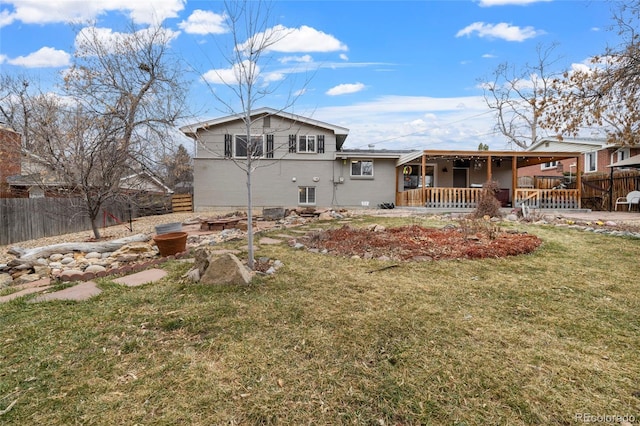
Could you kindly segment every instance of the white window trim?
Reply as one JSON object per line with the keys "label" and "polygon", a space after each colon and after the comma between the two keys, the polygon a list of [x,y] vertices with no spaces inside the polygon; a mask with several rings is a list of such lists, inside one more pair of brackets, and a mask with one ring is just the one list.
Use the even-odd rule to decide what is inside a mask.
{"label": "white window trim", "polygon": [[[591,151],[593,152],[588,152],[584,154],[584,173],[588,173],[595,172],[598,170],[598,166],[597,162],[598,158],[597,151]],[[589,166],[589,156],[591,155],[595,156],[594,169],[590,169]]]}
{"label": "white window trim", "polygon": [[[316,205],[317,201],[317,194],[316,187],[314,186],[299,186],[298,189],[298,197],[297,195],[298,201],[298,205],[305,206],[312,206]],[[314,192],[314,201],[312,202],[308,202],[308,198],[309,198],[308,194],[308,190],[309,188],[313,188]],[[307,200],[306,202],[301,202],[300,197],[300,190],[305,189],[306,200]]]}
{"label": "white window trim", "polygon": [[[315,154],[317,153],[318,145],[318,139],[316,135],[298,135],[297,146],[297,152],[301,154]],[[300,150],[300,146],[301,138],[305,137],[305,148],[308,148],[308,138],[313,138],[313,142],[314,148],[313,150],[309,150],[307,149],[303,151]]]}
{"label": "white window trim", "polygon": [[[611,154],[610,163],[611,164],[612,164],[616,162],[621,161],[630,157],[630,148],[619,148]],[[622,157],[624,158],[620,158],[623,153]]]}
{"label": "white window trim", "polygon": [[[541,164],[541,170],[546,170],[557,169],[557,167],[559,163],[559,161],[552,161],[550,162]],[[547,165],[550,164],[552,165]]]}
{"label": "white window trim", "polygon": [[[236,150],[237,142],[237,137],[246,137],[246,135],[244,134],[235,134],[234,133],[232,142],[233,158],[247,158],[247,156],[237,156]],[[265,135],[261,134],[252,134],[251,136],[250,134],[250,139],[256,138],[258,137],[262,139],[262,155],[259,157],[252,157],[255,158],[264,158],[265,156]]]}
{"label": "white window trim", "polygon": [[[373,179],[375,174],[374,166],[374,162],[373,159],[353,159],[349,164],[349,173],[351,178],[354,179]],[[352,165],[355,162],[370,162],[371,164],[371,175],[354,175]]]}

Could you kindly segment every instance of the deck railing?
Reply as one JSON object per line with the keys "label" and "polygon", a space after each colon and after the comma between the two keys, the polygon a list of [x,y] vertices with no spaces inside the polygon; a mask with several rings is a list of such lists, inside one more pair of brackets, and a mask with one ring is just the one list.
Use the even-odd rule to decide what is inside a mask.
{"label": "deck railing", "polygon": [[[398,192],[396,196],[396,205],[401,206],[436,208],[476,208],[483,188],[445,188],[421,188]],[[580,208],[580,203],[578,197],[578,191],[574,189],[540,189],[518,188],[515,192],[515,199],[512,205],[519,208],[524,204],[532,208],[557,209],[563,209]]]}
{"label": "deck railing", "polygon": [[526,189],[520,188],[516,190],[514,205],[516,207],[520,207],[524,204],[531,208],[554,209],[571,209],[580,207],[580,202],[577,189]]}
{"label": "deck railing", "polygon": [[399,206],[422,206],[430,208],[476,208],[482,188],[425,188],[423,193],[423,188],[419,188],[396,193],[396,204]]}

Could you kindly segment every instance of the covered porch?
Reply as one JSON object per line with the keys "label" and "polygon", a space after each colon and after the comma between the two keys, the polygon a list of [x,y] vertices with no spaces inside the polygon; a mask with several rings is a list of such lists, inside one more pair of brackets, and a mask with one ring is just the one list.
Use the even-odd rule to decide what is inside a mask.
{"label": "covered porch", "polygon": [[[445,209],[471,209],[476,207],[485,181],[496,181],[500,189],[497,196],[503,207],[520,207],[524,205],[538,209],[581,209],[581,178],[583,167],[583,155],[577,152],[526,152],[504,151],[444,151],[426,150],[403,155],[396,163],[396,205]],[[575,159],[576,189],[555,188],[551,189],[535,189],[518,178],[518,169],[526,166],[549,163],[566,159]]]}

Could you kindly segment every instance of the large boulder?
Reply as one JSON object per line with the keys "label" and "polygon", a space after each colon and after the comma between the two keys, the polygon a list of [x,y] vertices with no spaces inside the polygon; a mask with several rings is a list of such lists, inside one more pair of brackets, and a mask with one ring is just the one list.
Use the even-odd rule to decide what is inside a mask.
{"label": "large boulder", "polygon": [[229,253],[216,257],[213,256],[209,258],[209,265],[200,277],[201,284],[216,285],[245,285],[250,283],[251,279],[251,273],[235,255]]}

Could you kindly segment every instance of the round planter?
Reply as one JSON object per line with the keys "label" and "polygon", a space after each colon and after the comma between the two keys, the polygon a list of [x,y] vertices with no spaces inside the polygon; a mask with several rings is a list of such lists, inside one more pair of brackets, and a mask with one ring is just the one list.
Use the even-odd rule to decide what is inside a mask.
{"label": "round planter", "polygon": [[158,235],[177,232],[181,232],[182,230],[182,223],[180,222],[173,222],[175,223],[170,223],[158,225],[155,228],[157,236]]}
{"label": "round planter", "polygon": [[174,255],[178,253],[182,252],[186,250],[187,232],[172,232],[168,233],[159,235],[153,238],[160,252],[160,255],[164,257]]}

